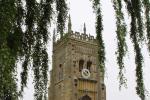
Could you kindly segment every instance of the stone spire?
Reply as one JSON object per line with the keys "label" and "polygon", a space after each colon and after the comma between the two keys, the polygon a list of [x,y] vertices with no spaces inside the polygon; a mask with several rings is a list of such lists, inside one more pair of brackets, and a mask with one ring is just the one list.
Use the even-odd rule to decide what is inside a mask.
{"label": "stone spire", "polygon": [[83,29],[85,35],[86,33],[86,26],[84,22],[84,28]]}
{"label": "stone spire", "polygon": [[69,14],[68,27],[68,33],[70,34],[72,30],[72,26],[70,14]]}

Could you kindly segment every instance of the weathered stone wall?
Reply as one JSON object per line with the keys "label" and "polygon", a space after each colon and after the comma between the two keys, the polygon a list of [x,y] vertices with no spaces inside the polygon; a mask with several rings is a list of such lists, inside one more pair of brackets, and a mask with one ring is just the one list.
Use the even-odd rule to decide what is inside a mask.
{"label": "weathered stone wall", "polygon": [[[81,34],[77,32],[73,33],[73,31],[71,34],[67,34],[61,39],[56,42],[54,42],[53,57],[53,64],[51,74],[51,78],[49,90],[49,100],[61,100],[59,99],[66,100],[81,100],[82,97],[86,95],[88,95],[91,99],[92,100],[106,100],[105,86],[103,82],[103,77],[100,72],[99,70],[98,63],[97,54],[97,50],[98,46],[94,37],[86,34]],[[84,79],[81,74],[81,71],[79,71],[79,62],[81,59],[84,60],[84,68],[86,68],[88,60],[92,62],[90,69],[91,76],[87,79]]]}

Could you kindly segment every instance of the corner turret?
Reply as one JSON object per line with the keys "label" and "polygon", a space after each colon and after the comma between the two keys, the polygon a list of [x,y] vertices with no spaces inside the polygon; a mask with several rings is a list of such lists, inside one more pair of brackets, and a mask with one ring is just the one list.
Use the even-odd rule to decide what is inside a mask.
{"label": "corner turret", "polygon": [[86,33],[86,24],[84,22],[84,28],[83,29],[85,35]]}
{"label": "corner turret", "polygon": [[69,14],[68,27],[68,34],[70,34],[72,30],[72,26],[70,14]]}

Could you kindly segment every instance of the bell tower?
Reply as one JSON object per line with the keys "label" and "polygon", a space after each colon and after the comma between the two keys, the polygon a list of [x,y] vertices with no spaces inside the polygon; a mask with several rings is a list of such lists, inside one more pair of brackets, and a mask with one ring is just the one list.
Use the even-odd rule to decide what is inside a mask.
{"label": "bell tower", "polygon": [[[102,73],[99,68],[98,63],[98,46],[96,40],[93,36],[89,35],[86,34],[86,28],[84,24],[84,33],[74,32],[71,31],[71,29],[68,29],[68,33],[64,35],[61,39],[58,40],[53,42],[53,62],[52,69],[50,73],[50,84],[48,92],[48,100],[106,100],[106,88],[104,82],[104,78]],[[71,22],[69,22],[68,26],[69,28],[69,23],[71,26]]]}

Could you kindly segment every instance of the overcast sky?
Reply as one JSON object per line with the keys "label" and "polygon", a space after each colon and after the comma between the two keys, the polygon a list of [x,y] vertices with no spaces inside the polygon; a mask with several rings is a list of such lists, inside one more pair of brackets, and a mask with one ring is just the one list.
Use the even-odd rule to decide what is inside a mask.
{"label": "overcast sky", "polygon": [[[134,56],[133,47],[131,42],[129,38],[129,33],[127,37],[128,51],[125,62],[126,70],[126,74],[125,76],[127,77],[128,81],[127,80],[128,89],[122,88],[121,92],[120,90],[119,92],[119,85],[117,77],[118,77],[118,67],[116,63],[116,58],[115,54],[117,46],[116,36],[115,29],[116,31],[115,22],[114,9],[113,11],[111,0],[101,0],[102,4],[103,24],[104,25],[103,36],[105,44],[106,52],[106,73],[105,80],[106,88],[107,100],[140,100],[138,96],[136,94],[135,87],[136,85],[135,80],[135,71]],[[72,23],[72,30],[74,31],[83,32],[83,26],[84,22],[86,23],[87,33],[89,33],[93,35],[95,35],[95,16],[93,12],[92,5],[93,4],[89,1],[91,0],[68,0],[70,9],[69,14],[70,12]],[[147,51],[146,46],[143,46],[143,50],[142,52],[144,56],[144,80],[146,84],[146,88],[149,92],[150,90],[150,85],[147,83],[150,83],[150,58],[148,55]],[[33,87],[32,82],[30,79],[29,82],[28,88],[25,89],[25,95],[23,100],[33,100]],[[126,13],[126,20],[129,20],[127,15]],[[150,97],[147,97],[147,100],[150,100]],[[32,77],[32,74],[30,74],[30,77]],[[51,56],[51,50],[49,53],[50,53]]]}

